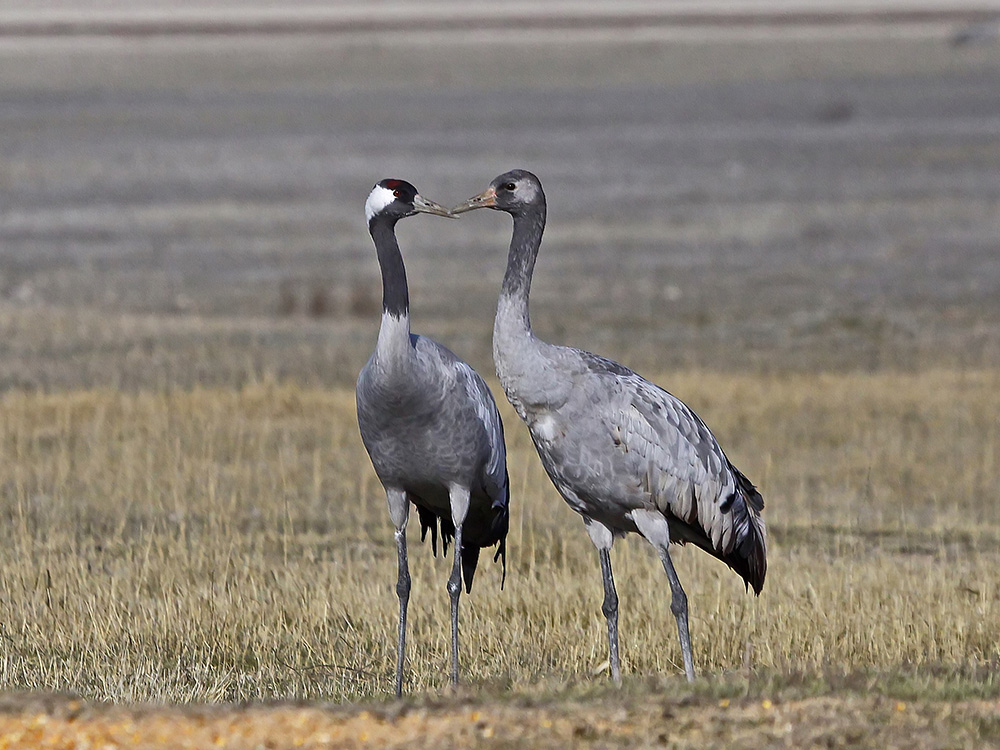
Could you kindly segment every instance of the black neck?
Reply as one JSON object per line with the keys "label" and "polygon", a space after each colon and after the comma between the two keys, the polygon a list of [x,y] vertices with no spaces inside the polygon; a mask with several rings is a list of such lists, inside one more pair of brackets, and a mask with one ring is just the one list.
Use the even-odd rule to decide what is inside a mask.
{"label": "black neck", "polygon": [[369,230],[375,244],[382,277],[383,295],[383,312],[398,318],[408,314],[409,307],[407,282],[403,261],[395,234],[395,220],[376,216],[369,224]]}
{"label": "black neck", "polygon": [[546,221],[546,208],[542,204],[518,214],[513,215],[513,231],[509,249],[507,266],[500,294],[515,297],[523,297],[526,303],[530,288],[533,271]]}

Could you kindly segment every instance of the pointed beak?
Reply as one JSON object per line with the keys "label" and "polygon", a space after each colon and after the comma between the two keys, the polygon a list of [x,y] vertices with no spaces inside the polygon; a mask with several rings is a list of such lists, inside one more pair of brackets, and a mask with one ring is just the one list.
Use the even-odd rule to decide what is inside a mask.
{"label": "pointed beak", "polygon": [[424,198],[418,194],[414,198],[413,204],[415,211],[450,218],[457,218],[450,210],[435,202]]}
{"label": "pointed beak", "polygon": [[459,214],[480,208],[496,206],[496,191],[493,186],[483,192],[451,208],[452,214]]}

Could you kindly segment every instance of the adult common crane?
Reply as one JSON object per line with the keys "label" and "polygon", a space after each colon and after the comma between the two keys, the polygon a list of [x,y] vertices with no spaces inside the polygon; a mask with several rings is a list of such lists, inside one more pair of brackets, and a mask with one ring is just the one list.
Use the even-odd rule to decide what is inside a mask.
{"label": "adult common crane", "polygon": [[619,364],[586,351],[546,343],[533,336],[528,308],[531,279],[546,220],[546,201],[539,179],[528,171],[514,170],[494,179],[488,189],[452,209],[454,214],[485,207],[509,213],[513,218],[513,233],[495,320],[493,344],[495,366],[506,395],[527,426],[546,472],[569,506],[581,515],[600,558],[605,594],[603,605],[609,636],[609,660],[613,680],[620,682],[618,639],[618,600],[614,585],[609,553],[615,537],[637,531],[656,548],[668,578],[672,594],[671,610],[677,622],[687,680],[694,679],[686,597],[670,557],[669,542],[693,543],[729,565],[759,595],[767,571],[763,499],[749,480],[728,460],[706,424],[679,399]]}
{"label": "adult common crane", "polygon": [[364,206],[369,229],[375,245],[383,283],[383,312],[375,351],[359,375],[356,391],[358,421],[363,442],[385,491],[397,546],[399,615],[395,690],[398,697],[402,692],[407,607],[410,589],[406,541],[406,527],[411,503],[417,507],[423,540],[429,528],[435,556],[439,524],[444,554],[450,539],[454,538],[454,561],[447,587],[451,602],[452,648],[451,679],[457,684],[459,673],[458,613],[462,579],[470,592],[481,548],[499,545],[494,560],[501,559],[505,577],[505,544],[508,527],[509,486],[502,423],[494,400],[484,381],[471,367],[442,345],[410,332],[408,292],[404,266],[394,230],[397,220],[420,213],[451,216],[447,209],[420,196],[409,182],[388,178],[375,185]]}

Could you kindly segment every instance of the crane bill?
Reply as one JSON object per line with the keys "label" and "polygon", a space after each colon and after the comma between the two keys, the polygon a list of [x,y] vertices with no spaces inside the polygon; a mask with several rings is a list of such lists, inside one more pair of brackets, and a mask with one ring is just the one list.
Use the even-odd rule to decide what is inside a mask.
{"label": "crane bill", "polygon": [[459,214],[485,207],[496,207],[496,193],[495,188],[491,187],[485,191],[451,208],[451,214]]}
{"label": "crane bill", "polygon": [[414,198],[413,203],[414,209],[419,212],[451,218],[457,218],[449,209],[435,202],[425,198],[418,194]]}

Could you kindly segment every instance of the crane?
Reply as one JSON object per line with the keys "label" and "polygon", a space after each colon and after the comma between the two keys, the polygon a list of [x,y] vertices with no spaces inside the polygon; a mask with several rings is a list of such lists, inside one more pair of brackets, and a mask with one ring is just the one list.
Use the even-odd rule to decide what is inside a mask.
{"label": "crane", "polygon": [[762,497],[751,482],[731,463],[705,423],[679,399],[616,362],[582,350],[546,343],[533,335],[529,315],[530,284],[546,221],[546,200],[539,178],[526,170],[514,170],[496,177],[486,190],[451,209],[454,215],[484,207],[506,212],[513,217],[513,231],[494,324],[493,351],[497,373],[507,397],[527,427],[548,476],[570,507],[580,514],[599,555],[605,594],[602,609],[607,623],[611,677],[617,684],[621,679],[618,639],[618,602],[609,555],[615,538],[630,533],[639,533],[656,549],[670,583],[672,612],[676,619],[687,680],[694,680],[687,598],[670,556],[669,543],[693,543],[732,568],[759,595],[766,574],[766,538]]}
{"label": "crane", "polygon": [[385,490],[397,546],[398,568],[396,589],[399,607],[395,693],[402,694],[407,608],[411,586],[407,560],[406,529],[411,504],[417,508],[423,540],[430,529],[432,550],[436,556],[439,526],[445,556],[449,539],[454,541],[454,560],[447,586],[451,603],[451,681],[456,685],[459,678],[458,616],[462,582],[470,593],[481,549],[498,545],[494,560],[501,559],[505,579],[509,489],[503,426],[491,392],[476,371],[441,344],[410,332],[408,289],[403,261],[395,234],[397,220],[420,213],[451,216],[446,208],[422,197],[409,182],[388,178],[374,185],[364,208],[380,266],[383,290],[382,318],[375,350],[360,373],[356,387],[357,415],[362,439],[376,473]]}

